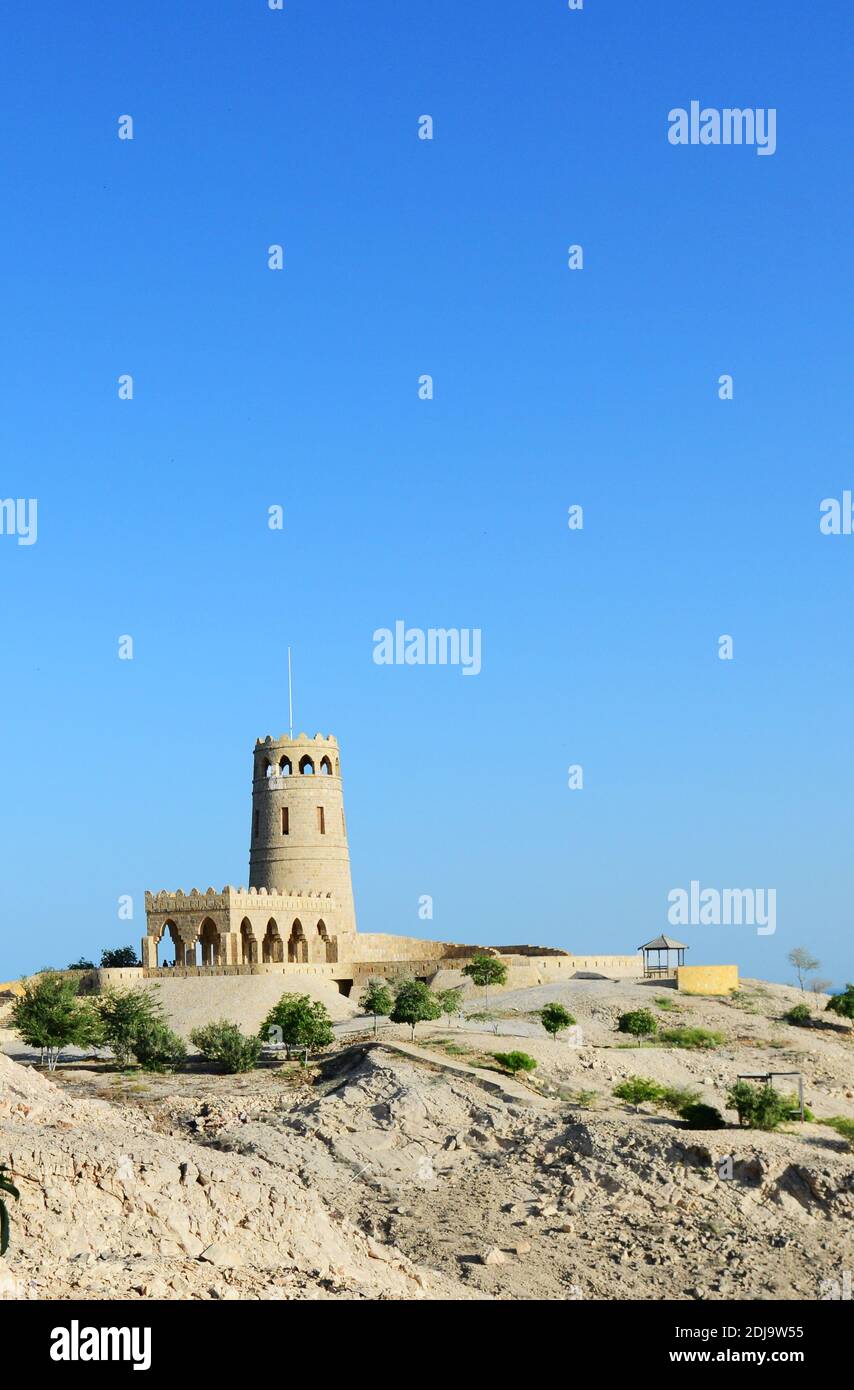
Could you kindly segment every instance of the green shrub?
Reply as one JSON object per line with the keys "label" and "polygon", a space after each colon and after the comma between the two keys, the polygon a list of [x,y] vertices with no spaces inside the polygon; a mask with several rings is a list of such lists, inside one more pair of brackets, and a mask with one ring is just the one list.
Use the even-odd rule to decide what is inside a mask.
{"label": "green shrub", "polygon": [[854,1150],[854,1119],[836,1116],[836,1117],[822,1118],[818,1123],[832,1128],[842,1137],[848,1141],[850,1147]]}
{"label": "green shrub", "polygon": [[206,1059],[219,1065],[222,1071],[231,1074],[251,1071],[256,1066],[263,1042],[258,1036],[245,1036],[237,1024],[222,1019],[192,1031],[190,1036],[192,1044]]}
{"label": "green shrub", "polygon": [[654,1002],[657,1007],[663,1011],[672,1011],[677,1009],[678,1007],[674,1000],[668,997],[656,997]]}
{"label": "green shrub", "polygon": [[805,1004],[797,1004],[787,1011],[783,1016],[785,1021],[793,1025],[800,1026],[808,1024],[812,1021],[812,1015],[809,1006]]}
{"label": "green shrub", "polygon": [[782,1095],[770,1084],[756,1086],[746,1081],[738,1081],[727,1093],[727,1106],[738,1111],[739,1123],[747,1127],[768,1131],[775,1129],[783,1122],[791,1118],[791,1099]]}
{"label": "green shrub", "polygon": [[512,1051],[508,1053],[492,1053],[493,1058],[508,1071],[514,1075],[519,1072],[532,1072],[538,1065],[537,1061],[528,1054],[521,1051]]}
{"label": "green shrub", "polygon": [[707,1130],[718,1129],[726,1127],[726,1120],[717,1107],[696,1101],[685,1105],[679,1113],[689,1129]]}
{"label": "green shrub", "polygon": [[697,1027],[680,1027],[662,1031],[658,1040],[668,1045],[685,1048],[699,1048],[708,1049],[716,1047],[724,1042],[724,1037],[721,1033]]}
{"label": "green shrub", "polygon": [[650,1010],[646,1009],[640,1009],[622,1014],[618,1021],[618,1028],[620,1032],[643,1038],[653,1036],[657,1033],[658,1027],[657,1020]]}
{"label": "green shrub", "polygon": [[695,1088],[680,1086],[667,1086],[661,1088],[656,1102],[663,1108],[673,1112],[679,1114],[688,1106],[699,1103],[700,1093]]}
{"label": "green shrub", "polygon": [[854,1022],[854,984],[847,983],[844,991],[832,997],[826,1006],[826,1011],[831,1011]]}
{"label": "green shrub", "polygon": [[186,1047],[182,1039],[175,1033],[160,1018],[146,1018],[139,1021],[134,1030],[131,1049],[137,1061],[144,1070],[156,1072],[164,1072],[174,1070],[186,1060]]}
{"label": "green shrub", "polygon": [[134,968],[140,965],[136,949],[130,946],[111,949],[102,949],[100,968]]}
{"label": "green shrub", "polygon": [[436,998],[442,1013],[446,1016],[450,1028],[452,1016],[460,1012],[463,999],[463,989],[458,987],[441,990],[436,993]]}
{"label": "green shrub", "polygon": [[638,1076],[633,1076],[618,1084],[613,1090],[613,1095],[634,1105],[636,1109],[644,1102],[659,1101],[664,1088],[650,1078]]}

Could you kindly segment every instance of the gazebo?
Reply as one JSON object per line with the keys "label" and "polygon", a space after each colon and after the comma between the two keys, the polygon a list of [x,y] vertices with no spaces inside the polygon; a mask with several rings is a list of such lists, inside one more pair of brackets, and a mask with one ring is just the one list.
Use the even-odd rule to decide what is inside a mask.
{"label": "gazebo", "polygon": [[[649,942],[637,948],[643,953],[644,966],[643,973],[645,978],[659,978],[671,976],[675,973],[675,967],[684,964],[684,953],[688,948],[686,944],[677,941],[662,934]],[[671,951],[677,955],[675,965],[671,963],[670,956]],[[656,958],[654,965],[651,958],[655,952]],[[664,957],[664,964],[662,964],[662,953]]]}

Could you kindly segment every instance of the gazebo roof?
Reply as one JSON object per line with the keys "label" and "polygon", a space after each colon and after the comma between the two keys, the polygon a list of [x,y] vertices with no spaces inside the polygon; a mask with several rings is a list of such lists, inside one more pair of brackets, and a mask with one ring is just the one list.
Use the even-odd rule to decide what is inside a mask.
{"label": "gazebo roof", "polygon": [[660,950],[681,949],[688,949],[687,945],[667,936],[662,934],[649,942],[636,948],[640,950],[656,949]]}

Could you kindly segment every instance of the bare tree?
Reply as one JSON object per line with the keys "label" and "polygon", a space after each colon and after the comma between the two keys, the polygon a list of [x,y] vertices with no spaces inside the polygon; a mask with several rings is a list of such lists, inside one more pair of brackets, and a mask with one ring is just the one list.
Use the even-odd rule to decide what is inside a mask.
{"label": "bare tree", "polygon": [[806,977],[819,969],[821,963],[818,958],[814,957],[807,948],[798,946],[792,949],[787,956],[788,960],[795,970],[801,991],[806,990]]}

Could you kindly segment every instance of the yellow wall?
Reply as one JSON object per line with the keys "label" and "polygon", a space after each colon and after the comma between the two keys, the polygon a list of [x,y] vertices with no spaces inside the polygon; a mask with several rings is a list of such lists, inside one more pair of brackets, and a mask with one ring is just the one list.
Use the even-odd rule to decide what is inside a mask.
{"label": "yellow wall", "polygon": [[739,988],[738,965],[728,964],[726,965],[704,965],[678,966],[677,971],[677,987],[680,992],[691,994],[714,995],[725,995]]}

